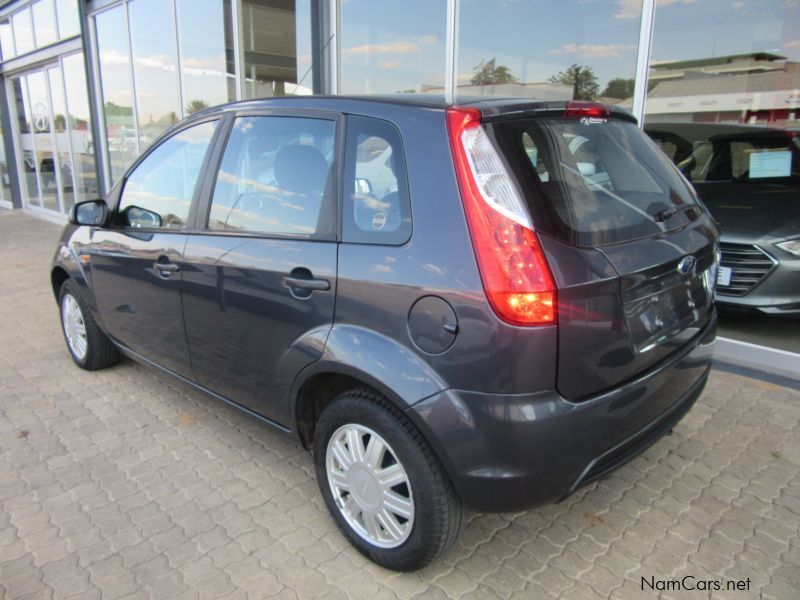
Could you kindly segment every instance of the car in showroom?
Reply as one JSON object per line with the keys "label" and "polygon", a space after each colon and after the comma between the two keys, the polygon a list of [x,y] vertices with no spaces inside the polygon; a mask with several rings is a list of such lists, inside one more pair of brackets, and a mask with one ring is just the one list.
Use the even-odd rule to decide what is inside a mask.
{"label": "car in showroom", "polygon": [[453,105],[440,96],[296,97],[235,103],[195,114],[170,129],[143,154],[104,198],[74,205],[56,252],[51,274],[67,348],[76,365],[92,371],[113,365],[122,354],[158,368],[247,413],[312,450],[320,492],[340,531],[358,550],[380,565],[397,570],[415,570],[441,555],[456,540],[465,511],[516,511],[560,500],[630,460],[670,431],[692,406],[707,382],[715,336],[716,225],[685,179],[625,111],[599,104],[475,98]]}
{"label": "car in showroom", "polygon": [[648,122],[645,130],[692,183],[701,199],[719,224],[721,232],[721,260],[716,302],[722,307],[738,310],[754,310],[771,315],[800,317],[800,131],[752,125]]}

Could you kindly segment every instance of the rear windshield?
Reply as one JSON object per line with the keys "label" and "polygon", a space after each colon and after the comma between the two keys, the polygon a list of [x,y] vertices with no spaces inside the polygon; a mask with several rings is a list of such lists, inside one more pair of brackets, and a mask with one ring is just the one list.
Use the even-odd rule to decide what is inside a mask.
{"label": "rear windshield", "polygon": [[580,246],[593,246],[620,242],[655,235],[683,226],[700,215],[692,191],[670,161],[635,124],[625,121],[601,119],[538,118],[526,120],[499,122],[490,126],[490,131],[526,196],[536,228]]}

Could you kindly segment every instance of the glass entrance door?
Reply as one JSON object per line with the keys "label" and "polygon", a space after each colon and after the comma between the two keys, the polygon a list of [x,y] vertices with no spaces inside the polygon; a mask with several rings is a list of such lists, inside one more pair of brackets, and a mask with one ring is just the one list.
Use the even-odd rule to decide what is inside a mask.
{"label": "glass entrance door", "polygon": [[24,204],[29,207],[45,209],[64,214],[77,201],[97,196],[97,190],[88,103],[82,55],[76,54],[63,57],[55,63],[11,77],[8,85],[14,113],[17,160]]}

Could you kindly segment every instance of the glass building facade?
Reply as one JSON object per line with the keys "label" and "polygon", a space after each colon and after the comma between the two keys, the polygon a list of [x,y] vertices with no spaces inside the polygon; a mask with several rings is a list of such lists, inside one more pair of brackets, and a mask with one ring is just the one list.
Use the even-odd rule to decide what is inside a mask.
{"label": "glass building facade", "polygon": [[[750,297],[782,260],[800,259],[800,196],[800,2],[781,0],[580,0],[503,2],[490,0],[83,0],[18,0],[0,3],[0,131],[0,206],[21,208],[62,221],[72,203],[104,194],[165,129],[191,113],[229,101],[286,95],[420,93],[443,94],[455,101],[468,96],[504,96],[557,100],[596,100],[617,104],[631,111],[662,150],[678,165],[713,211],[719,210],[723,229],[723,263],[730,278],[722,282],[732,298]],[[800,352],[800,330],[762,311],[757,318],[725,317],[723,334],[793,352]],[[763,225],[766,243],[744,233],[739,214]],[[770,211],[791,224],[788,228],[772,227],[762,216]],[[795,309],[800,313],[800,289]]]}

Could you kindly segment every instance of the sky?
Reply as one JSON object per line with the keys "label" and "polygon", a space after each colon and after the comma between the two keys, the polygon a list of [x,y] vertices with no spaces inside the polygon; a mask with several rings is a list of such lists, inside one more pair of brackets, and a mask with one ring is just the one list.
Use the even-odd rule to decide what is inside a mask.
{"label": "sky", "polygon": [[[496,63],[508,66],[514,75],[527,82],[541,82],[573,63],[591,66],[603,86],[615,77],[630,78],[634,77],[642,0],[460,0],[458,75],[460,82],[468,82],[476,66],[495,57]],[[443,85],[446,26],[446,2],[442,0],[406,0],[402,3],[389,0],[344,0],[341,6],[342,92],[386,92],[419,87],[420,83]],[[652,60],[665,61],[764,51],[775,52],[800,61],[800,0],[658,0]]]}

